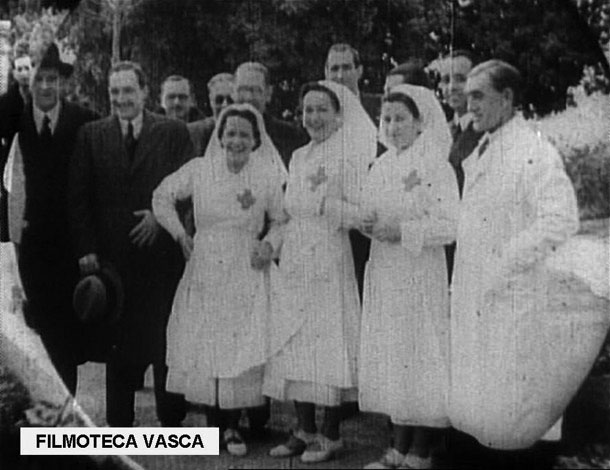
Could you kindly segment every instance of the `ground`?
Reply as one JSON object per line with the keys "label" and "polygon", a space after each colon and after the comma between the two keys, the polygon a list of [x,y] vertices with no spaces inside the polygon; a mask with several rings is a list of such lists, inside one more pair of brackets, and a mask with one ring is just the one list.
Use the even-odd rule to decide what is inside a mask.
{"label": "ground", "polygon": [[[347,419],[343,424],[342,432],[347,447],[338,460],[318,465],[303,465],[298,459],[276,460],[267,456],[268,449],[283,441],[292,424],[292,406],[273,403],[271,424],[271,431],[265,440],[252,438],[249,442],[249,455],[243,458],[235,458],[223,451],[219,456],[195,457],[152,457],[134,456],[134,460],[146,469],[173,470],[244,468],[361,468],[366,464],[379,458],[388,443],[388,430],[385,418],[377,415],[361,414]],[[103,365],[90,363],[80,367],[77,400],[80,405],[98,425],[105,425],[105,373]],[[596,443],[588,441],[568,448],[552,448],[553,453],[558,450],[565,456],[554,460],[554,468],[610,468],[610,448],[608,441]],[[159,426],[154,409],[154,395],[148,378],[144,389],[137,394],[136,401],[137,409],[136,418],[138,426]],[[591,240],[608,239],[608,220],[584,223],[581,236]],[[191,410],[183,424],[185,426],[206,426],[205,415],[199,410]],[[9,399],[0,392],[0,417],[8,417],[7,410],[14,405],[14,398]],[[456,460],[445,462],[445,468],[471,468],[462,457]],[[605,393],[605,406],[598,410],[606,416],[606,421],[610,420],[610,393]],[[0,377],[0,391],[6,391],[8,380]],[[610,378],[610,371],[604,366],[599,372]],[[606,363],[610,363],[610,346],[606,350]],[[18,468],[30,468],[20,464]]]}

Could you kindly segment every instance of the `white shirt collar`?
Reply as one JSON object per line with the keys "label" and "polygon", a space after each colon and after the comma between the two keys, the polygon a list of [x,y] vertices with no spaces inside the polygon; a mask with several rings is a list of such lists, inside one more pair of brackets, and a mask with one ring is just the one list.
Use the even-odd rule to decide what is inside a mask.
{"label": "white shirt collar", "polygon": [[472,114],[468,112],[464,113],[462,116],[458,116],[458,112],[455,112],[453,116],[452,123],[454,125],[458,125],[463,132],[470,124],[472,120]]}
{"label": "white shirt collar", "polygon": [[44,112],[37,107],[38,106],[33,105],[33,115],[36,128],[37,132],[40,133],[42,129],[42,126],[45,115],[49,117],[50,121],[50,125],[51,133],[54,133],[56,128],[60,110],[61,102],[58,101],[55,107],[48,111]]}
{"label": "white shirt collar", "polygon": [[[142,129],[143,121],[143,112],[140,112],[135,118],[131,120],[133,126],[134,138],[138,139]],[[119,118],[121,129],[122,135],[125,136],[127,135],[128,125],[129,121]]]}

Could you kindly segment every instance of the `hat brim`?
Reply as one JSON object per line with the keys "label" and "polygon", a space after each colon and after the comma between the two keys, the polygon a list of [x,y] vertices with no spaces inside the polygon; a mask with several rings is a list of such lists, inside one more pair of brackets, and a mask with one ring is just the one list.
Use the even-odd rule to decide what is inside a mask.
{"label": "hat brim", "polygon": [[61,62],[48,62],[42,61],[36,70],[49,69],[56,69],[60,76],[67,78],[71,76],[74,70],[73,65],[67,63]]}
{"label": "hat brim", "polygon": [[[124,290],[118,273],[112,266],[107,263],[102,263],[100,270],[93,274],[88,275],[81,279],[75,288],[73,296],[73,304],[77,315],[84,323],[113,325],[118,322],[122,315],[124,300]],[[88,278],[97,278],[97,282],[102,284],[104,291],[103,295],[105,307],[104,310],[99,310],[95,311],[95,307],[91,307],[89,310],[78,307],[80,305],[87,306],[86,299],[83,303],[83,296],[87,296],[87,289],[91,284]]]}

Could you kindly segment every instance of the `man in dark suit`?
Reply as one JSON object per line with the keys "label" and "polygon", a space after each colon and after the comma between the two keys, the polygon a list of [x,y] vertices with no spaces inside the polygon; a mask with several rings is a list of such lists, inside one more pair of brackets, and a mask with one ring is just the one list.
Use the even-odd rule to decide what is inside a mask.
{"label": "man in dark suit", "polygon": [[226,73],[221,73],[214,75],[207,83],[209,101],[213,114],[212,115],[188,124],[187,126],[195,149],[195,155],[200,156],[204,155],[206,149],[214,129],[216,120],[222,110],[227,106],[233,103],[233,84],[234,78],[232,74]]}
{"label": "man in dark suit", "polygon": [[[32,64],[31,59],[27,52],[27,45],[23,43],[17,43],[14,49],[14,58],[12,62],[12,73],[14,81],[6,93],[0,96],[0,174],[3,173],[13,139],[18,130],[26,101],[29,97],[29,86]],[[9,241],[8,228],[8,196],[2,180],[0,180],[0,241]]]}
{"label": "man in dark suit", "polygon": [[236,102],[252,104],[263,116],[266,130],[272,142],[278,151],[287,169],[293,152],[298,148],[306,144],[309,140],[305,132],[285,121],[274,117],[267,112],[267,107],[272,97],[272,86],[270,85],[268,69],[262,64],[257,62],[244,62],[235,70],[234,98]]}
{"label": "man in dark suit", "polygon": [[110,426],[132,426],[134,418],[134,396],[147,367],[152,364],[158,419],[166,426],[179,424],[185,414],[184,398],[165,392],[167,368],[165,364],[166,346],[166,329],[176,288],[184,266],[180,248],[157,222],[151,210],[152,193],[164,177],[175,171],[193,155],[192,144],[185,123],[144,111],[144,104],[148,91],[145,74],[137,63],[127,61],[114,64],[109,73],[109,92],[113,115],[85,126],[81,129],[71,166],[69,194],[70,218],[80,269],[83,274],[97,270],[102,262],[111,262],[120,274],[125,293],[123,314],[113,336],[113,349],[107,362],[106,373],[106,417]]}
{"label": "man in dark suit", "polygon": [[181,120],[186,123],[193,122],[201,118],[203,113],[195,106],[193,89],[190,80],[180,75],[170,75],[161,84],[160,102],[161,106],[159,110],[159,114],[163,114],[168,117]]}
{"label": "man in dark suit", "polygon": [[[440,65],[440,79],[439,86],[444,101],[453,112],[449,122],[453,138],[453,144],[450,151],[449,160],[456,174],[459,191],[461,196],[464,183],[464,172],[461,163],[470,155],[477,145],[482,133],[474,130],[471,115],[467,111],[467,98],[464,90],[467,76],[474,65],[474,58],[468,51],[456,50],[442,59]],[[454,243],[445,247],[449,280],[451,281],[456,244]]]}
{"label": "man in dark suit", "polygon": [[25,294],[24,314],[27,324],[38,332],[52,362],[71,393],[75,394],[77,383],[77,365],[91,358],[88,341],[90,331],[78,322],[72,306],[72,294],[79,277],[78,266],[72,254],[72,246],[68,229],[68,216],[66,204],[69,162],[75,143],[78,129],[84,124],[97,118],[96,113],[60,99],[63,82],[72,72],[72,66],[60,61],[57,47],[52,44],[33,73],[31,79],[31,100],[27,101],[18,128],[18,147],[23,169],[25,192],[13,190],[25,195],[25,208],[22,217],[18,264]]}
{"label": "man in dark suit", "polygon": [[339,83],[350,89],[360,100],[363,107],[375,125],[378,125],[381,104],[379,95],[368,93],[362,93],[359,88],[359,82],[363,74],[363,66],[361,62],[359,52],[349,44],[343,43],[336,43],[331,46],[328,51],[324,69],[325,79]]}
{"label": "man in dark suit", "polygon": [[431,81],[421,62],[417,60],[410,60],[396,66],[387,73],[384,88],[384,94],[388,94],[392,87],[402,84],[409,84],[429,88],[431,88]]}

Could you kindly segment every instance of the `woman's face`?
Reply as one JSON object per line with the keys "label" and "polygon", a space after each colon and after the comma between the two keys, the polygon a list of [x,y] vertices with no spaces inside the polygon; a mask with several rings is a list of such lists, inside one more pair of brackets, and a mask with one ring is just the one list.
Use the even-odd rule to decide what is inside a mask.
{"label": "woman's face", "polygon": [[400,102],[383,102],[381,113],[381,118],[384,125],[385,132],[385,136],[391,144],[395,146],[398,150],[403,150],[411,146],[419,134],[420,130],[420,123],[419,119],[414,118],[410,111],[404,103]]}
{"label": "woman's face", "polygon": [[341,125],[340,115],[335,109],[328,94],[320,91],[310,91],[304,96],[303,103],[303,125],[314,142],[322,142],[332,135]]}
{"label": "woman's face", "polygon": [[226,149],[227,157],[231,163],[237,166],[243,166],[248,160],[250,154],[255,145],[255,139],[251,123],[245,118],[238,116],[229,116],[226,121],[221,140],[222,147]]}

